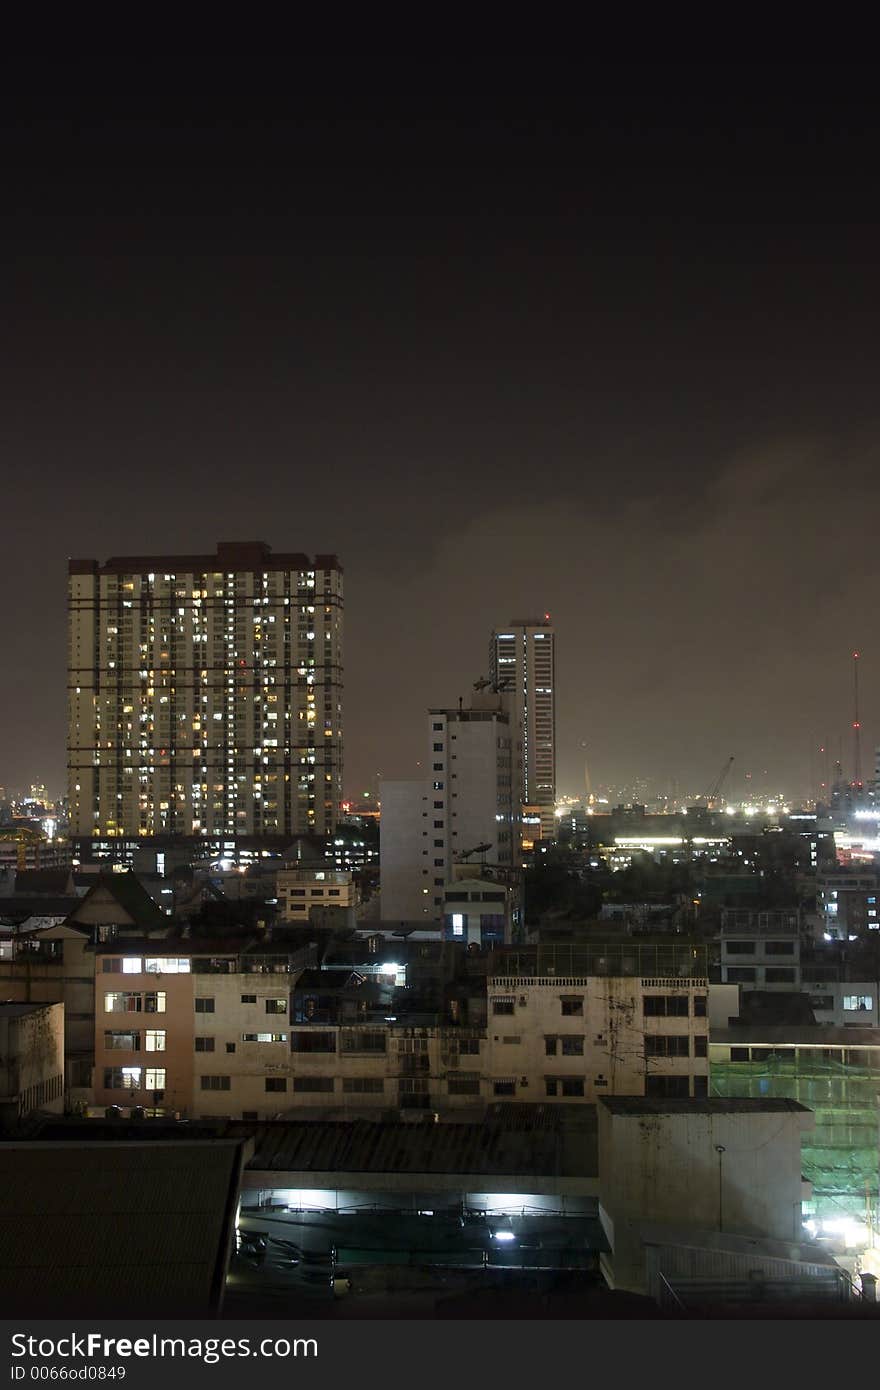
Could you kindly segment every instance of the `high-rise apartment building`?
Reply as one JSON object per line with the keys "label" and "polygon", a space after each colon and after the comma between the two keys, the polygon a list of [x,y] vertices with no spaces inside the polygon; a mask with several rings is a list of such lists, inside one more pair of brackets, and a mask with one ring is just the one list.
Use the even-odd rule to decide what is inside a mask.
{"label": "high-rise apartment building", "polygon": [[542,619],[513,620],[507,627],[492,633],[490,652],[490,679],[497,691],[510,692],[515,730],[515,766],[519,779],[525,834],[531,824],[545,840],[555,838],[556,769],[555,764],[555,633],[548,614]]}
{"label": "high-rise apartment building", "polygon": [[71,835],[81,837],[327,834],[333,830],[342,789],[342,570],[334,555],[275,554],[262,542],[219,543],[216,554],[75,560],[69,564],[68,757]]}
{"label": "high-rise apartment building", "polygon": [[453,865],[471,861],[476,872],[481,862],[510,869],[520,864],[519,792],[514,792],[512,770],[512,734],[508,697],[481,688],[479,682],[468,707],[428,711],[429,779],[383,784],[380,848],[383,917],[403,919],[425,917],[438,920],[443,916],[444,888],[453,879]]}

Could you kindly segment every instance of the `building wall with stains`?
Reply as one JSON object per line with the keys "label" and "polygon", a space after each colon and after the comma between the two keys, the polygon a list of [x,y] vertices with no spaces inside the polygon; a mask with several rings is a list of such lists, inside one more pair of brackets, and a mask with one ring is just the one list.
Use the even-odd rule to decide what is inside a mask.
{"label": "building wall with stains", "polygon": [[12,1125],[35,1109],[61,1113],[64,1107],[64,1004],[19,1004],[0,1004],[0,1122]]}
{"label": "building wall with stains", "polygon": [[613,1252],[613,1279],[617,1287],[638,1288],[642,1256],[637,1228],[645,1222],[792,1242],[800,1239],[803,1188],[801,1174],[801,1133],[813,1125],[813,1113],[793,1101],[727,1100],[664,1102],[613,1100],[598,1106],[598,1158],[601,1210]]}
{"label": "building wall with stains", "polygon": [[707,980],[622,976],[493,976],[488,983],[488,1031],[487,1046],[490,1093],[525,1100],[593,1103],[607,1095],[679,1094],[683,1097],[706,1095],[708,1078]]}

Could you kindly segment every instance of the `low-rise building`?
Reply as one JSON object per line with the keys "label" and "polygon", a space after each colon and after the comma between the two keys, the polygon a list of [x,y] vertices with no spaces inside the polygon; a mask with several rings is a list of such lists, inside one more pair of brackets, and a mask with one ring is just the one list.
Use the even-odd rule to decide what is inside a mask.
{"label": "low-rise building", "polygon": [[592,1102],[610,1095],[698,1098],[708,1095],[708,1034],[705,948],[686,944],[661,948],[629,942],[593,943],[588,947],[540,947],[529,951],[504,953],[492,961],[488,984],[488,1061],[493,1096]]}
{"label": "low-rise building", "polygon": [[844,940],[861,936],[868,931],[880,930],[880,890],[877,871],[866,867],[838,867],[833,870],[819,871],[816,875],[816,923],[818,936],[826,940]]}
{"label": "low-rise building", "polygon": [[735,910],[723,910],[720,937],[721,983],[739,983],[744,989],[797,990],[801,984],[800,961],[800,923],[798,910],[767,911]]}
{"label": "low-rise building", "polygon": [[510,944],[518,938],[521,924],[521,910],[517,888],[513,885],[476,873],[471,877],[463,876],[446,885],[444,892],[443,919],[443,935],[446,940],[485,947]]}
{"label": "low-rise building", "polygon": [[90,1100],[94,1059],[95,987],[94,961],[86,931],[63,923],[46,927],[22,928],[5,934],[0,945],[0,992],[7,1001],[28,1004],[62,1005],[63,1022],[64,1072],[68,1104]]}
{"label": "low-rise building", "polygon": [[12,1003],[0,1003],[0,1126],[13,1129],[26,1116],[37,1109],[61,1113],[64,1107],[64,1004]]}
{"label": "low-rise building", "polygon": [[279,868],[277,875],[277,895],[281,920],[308,923],[311,909],[336,908],[349,913],[353,926],[360,895],[352,872],[327,868]]}
{"label": "low-rise building", "polygon": [[804,986],[817,1023],[850,1028],[878,1028],[878,990],[877,981],[826,981]]}
{"label": "low-rise building", "polygon": [[308,955],[302,950],[268,949],[261,943],[219,939],[215,943],[183,939],[172,941],[118,942],[96,947],[95,1100],[98,1105],[137,1108],[156,1114],[251,1116],[265,1112],[270,1079],[287,1068],[290,985]]}
{"label": "low-rise building", "polygon": [[773,1099],[799,1101],[815,1112],[815,1127],[803,1138],[802,1171],[813,1187],[803,1212],[825,1233],[839,1231],[854,1244],[867,1244],[871,1238],[868,1224],[878,1202],[878,1099],[880,1095],[880,1029],[814,1025],[741,1025],[733,1017],[728,1027],[712,1028],[710,1043],[711,1085],[713,1096],[731,1099]]}
{"label": "low-rise building", "polygon": [[601,1261],[610,1286],[644,1293],[650,1287],[643,1228],[648,1223],[663,1223],[678,1229],[666,1235],[667,1246],[686,1245],[694,1232],[711,1231],[789,1242],[801,1240],[801,1136],[814,1122],[808,1108],[790,1099],[747,1099],[659,1100],[621,1097],[606,1099],[598,1108],[599,1212],[611,1251]]}

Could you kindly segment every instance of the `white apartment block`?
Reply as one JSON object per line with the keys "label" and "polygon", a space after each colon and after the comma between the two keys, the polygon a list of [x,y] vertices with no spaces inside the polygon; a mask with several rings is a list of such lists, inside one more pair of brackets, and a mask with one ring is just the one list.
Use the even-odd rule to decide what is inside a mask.
{"label": "white apartment block", "polygon": [[647,979],[616,977],[533,978],[518,976],[489,978],[487,1029],[376,1023],[356,1027],[321,1024],[292,1025],[288,1105],[333,1106],[350,1105],[443,1110],[499,1100],[590,1103],[609,1095],[706,1098],[708,1090],[707,980]]}
{"label": "white apartment block", "polygon": [[574,976],[531,977],[518,975],[490,977],[488,984],[488,1061],[492,1094],[523,1100],[593,1101],[612,1095],[676,1098],[705,1097],[708,1091],[707,979]]}
{"label": "white apartment block", "polygon": [[287,1105],[294,1109],[302,1106],[443,1110],[472,1106],[491,1093],[485,1079],[486,1036],[477,1028],[436,1025],[386,1024],[379,1022],[363,1025],[293,1025]]}
{"label": "white apartment block", "polygon": [[394,781],[383,781],[381,793],[380,852],[380,877],[381,917],[387,921],[416,921],[420,919],[435,920],[438,915],[433,902],[435,894],[431,875],[423,872],[424,829],[427,822],[430,784],[421,779]]}
{"label": "white apartment block", "polygon": [[[429,710],[430,764],[428,823],[423,829],[429,867],[439,871],[430,877],[452,879],[452,866],[467,856],[473,863],[487,858],[491,863],[511,867],[519,862],[518,806],[514,806],[512,751],[512,723],[504,698],[496,694],[474,693],[470,708]],[[442,909],[442,891],[436,892],[434,906]]]}
{"label": "white apartment block", "polygon": [[335,555],[274,554],[266,544],[221,542],[215,555],[113,558],[107,561],[73,560],[69,564],[68,755],[71,832],[74,837],[332,833],[342,790],[342,572]]}
{"label": "white apartment block", "polygon": [[428,717],[428,767],[431,775],[424,781],[383,783],[380,846],[382,915],[385,920],[442,919],[445,887],[452,879],[455,864],[485,862],[513,868],[520,860],[519,806],[514,786],[512,730],[508,701],[497,694],[475,691],[469,708],[429,710]]}
{"label": "white apartment block", "polygon": [[555,634],[548,615],[543,618],[516,620],[492,634],[490,650],[490,678],[495,689],[511,695],[514,754],[523,820],[538,831],[541,838],[554,839],[556,834],[555,803],[556,799],[555,716]]}

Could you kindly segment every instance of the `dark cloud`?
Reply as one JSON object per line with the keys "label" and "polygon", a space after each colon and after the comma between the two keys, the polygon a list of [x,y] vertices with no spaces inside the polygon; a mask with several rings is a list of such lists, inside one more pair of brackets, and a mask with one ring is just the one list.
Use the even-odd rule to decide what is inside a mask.
{"label": "dark cloud", "polygon": [[[53,117],[10,99],[0,133],[5,160],[4,266],[2,641],[0,782],[63,781],[66,556],[209,549],[219,539],[261,537],[280,549],[337,550],[347,570],[347,759],[351,791],[376,774],[405,775],[421,756],[425,707],[455,701],[485,669],[490,628],[522,613],[551,611],[558,628],[560,785],[579,790],[585,741],[595,780],[625,782],[638,775],[703,791],[732,752],[737,773],[752,768],[794,796],[809,791],[814,744],[850,747],[852,648],[862,649],[864,768],[874,742],[877,659],[872,649],[873,519],[878,507],[875,355],[877,195],[871,179],[878,122],[857,73],[795,71],[612,68],[558,77],[553,104],[515,63],[491,102],[465,74],[452,95],[445,73],[414,71],[396,107],[380,82],[366,101],[342,100],[349,69],[303,84],[301,110],[286,110],[272,81],[251,108],[188,102],[160,117],[124,98]],[[223,64],[212,73],[217,90],[231,91]]]}

